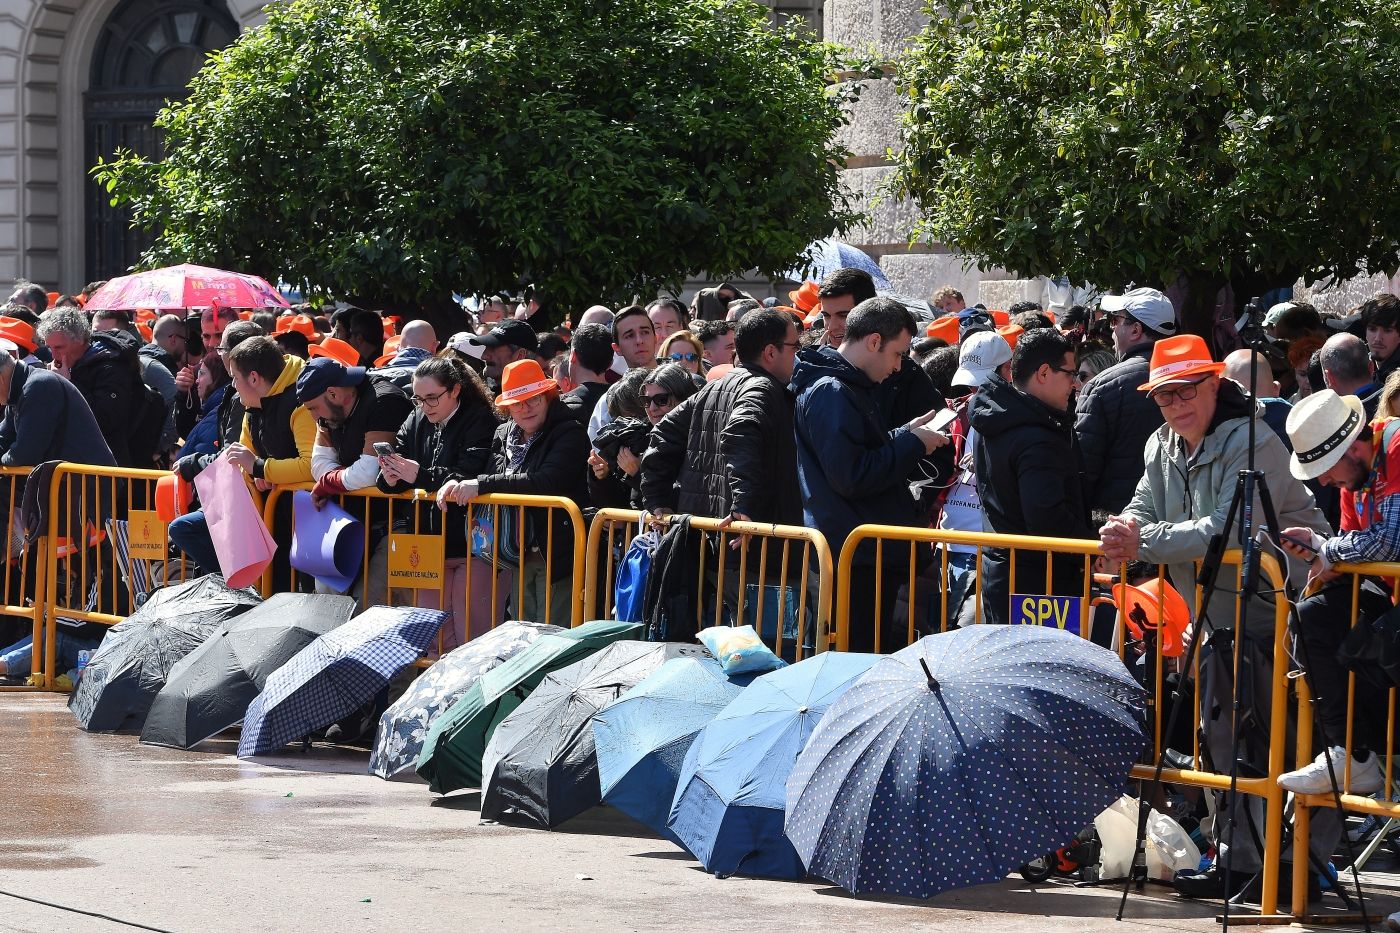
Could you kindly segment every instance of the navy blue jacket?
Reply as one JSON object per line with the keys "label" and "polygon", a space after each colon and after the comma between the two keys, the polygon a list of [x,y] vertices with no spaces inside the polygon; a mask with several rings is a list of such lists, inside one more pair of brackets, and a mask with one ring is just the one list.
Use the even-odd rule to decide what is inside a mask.
{"label": "navy blue jacket", "polygon": [[86,401],[76,386],[62,377],[39,366],[16,361],[8,398],[0,425],[0,463],[6,466],[35,466],[50,459],[103,466],[115,466],[116,462]]}
{"label": "navy blue jacket", "polygon": [[[878,404],[875,383],[832,348],[802,350],[795,368],[792,385],[797,398],[795,417],[799,478],[806,524],[821,531],[836,556],[853,528],[864,523],[910,526],[916,524],[915,506],[908,484],[908,474],[926,452],[922,441],[903,427],[887,432]],[[856,563],[874,564],[874,548],[862,548]]]}

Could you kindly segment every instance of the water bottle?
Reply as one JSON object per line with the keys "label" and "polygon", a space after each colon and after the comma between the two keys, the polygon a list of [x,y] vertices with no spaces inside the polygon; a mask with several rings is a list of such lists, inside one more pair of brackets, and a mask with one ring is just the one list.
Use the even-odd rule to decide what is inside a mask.
{"label": "water bottle", "polygon": [[92,654],[92,650],[83,649],[78,652],[77,658],[76,675],[74,683],[75,688],[80,680],[84,670],[88,664]]}

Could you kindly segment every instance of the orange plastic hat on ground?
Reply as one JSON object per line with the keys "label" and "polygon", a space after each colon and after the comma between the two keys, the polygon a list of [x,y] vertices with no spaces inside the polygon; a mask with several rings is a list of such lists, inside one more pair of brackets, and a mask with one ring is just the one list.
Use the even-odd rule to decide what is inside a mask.
{"label": "orange plastic hat on ground", "polygon": [[557,389],[557,383],[545,374],[539,363],[532,359],[522,359],[505,366],[502,378],[502,391],[495,401],[498,408],[521,403],[552,389]]}
{"label": "orange plastic hat on ground", "polygon": [[1156,576],[1136,586],[1120,583],[1115,586],[1113,592],[1114,601],[1124,618],[1124,624],[1134,637],[1142,639],[1147,631],[1161,631],[1162,654],[1166,657],[1178,657],[1183,653],[1186,629],[1190,622],[1190,614],[1185,600],[1173,586]]}
{"label": "orange plastic hat on ground", "polygon": [[321,356],[329,357],[338,361],[347,367],[359,365],[360,355],[350,344],[337,338],[327,337],[319,344],[309,346],[309,357],[314,358]]}

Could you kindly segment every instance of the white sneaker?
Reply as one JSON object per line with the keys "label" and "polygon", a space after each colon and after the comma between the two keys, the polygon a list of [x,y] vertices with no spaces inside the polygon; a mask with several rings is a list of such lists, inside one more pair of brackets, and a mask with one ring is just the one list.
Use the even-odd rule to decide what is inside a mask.
{"label": "white sneaker", "polygon": [[[1349,785],[1343,786],[1347,756],[1344,748],[1334,746],[1318,755],[1312,763],[1300,769],[1281,775],[1278,779],[1279,786],[1288,791],[1298,794],[1323,794],[1332,792],[1332,775],[1334,773],[1341,791],[1355,795],[1368,796],[1383,790],[1384,776],[1375,753],[1368,752],[1366,759],[1360,762],[1353,760],[1351,764]],[[1329,754],[1332,762],[1330,774],[1328,763]]]}

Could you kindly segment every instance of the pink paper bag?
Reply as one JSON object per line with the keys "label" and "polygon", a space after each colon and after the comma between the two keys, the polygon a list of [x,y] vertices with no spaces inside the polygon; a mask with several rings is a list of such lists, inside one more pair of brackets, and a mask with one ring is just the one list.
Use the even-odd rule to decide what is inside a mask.
{"label": "pink paper bag", "polygon": [[195,481],[213,545],[219,558],[220,568],[228,586],[238,589],[255,583],[272,560],[276,547],[247,486],[241,469],[223,457],[219,457],[197,475]]}

